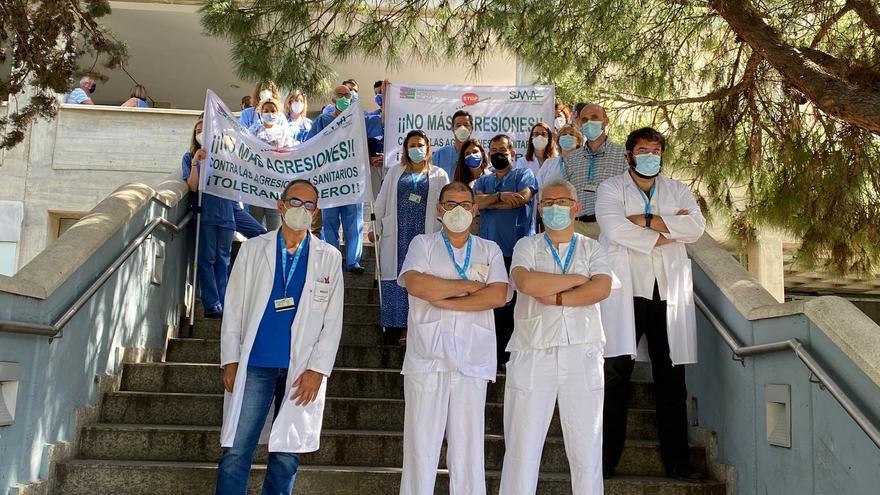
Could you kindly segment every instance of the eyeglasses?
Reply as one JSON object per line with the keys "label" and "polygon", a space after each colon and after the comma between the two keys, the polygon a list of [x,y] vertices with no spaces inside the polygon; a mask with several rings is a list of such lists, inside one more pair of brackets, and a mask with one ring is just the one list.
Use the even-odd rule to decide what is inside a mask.
{"label": "eyeglasses", "polygon": [[450,201],[445,201],[440,204],[446,211],[451,211],[458,206],[460,206],[466,210],[471,210],[474,205],[474,201],[464,201],[460,202]]}
{"label": "eyeglasses", "polygon": [[569,198],[545,198],[540,201],[539,205],[542,207],[550,207],[556,205],[564,207],[569,207],[573,206],[576,202],[576,200]]}
{"label": "eyeglasses", "polygon": [[290,198],[286,199],[282,199],[282,204],[283,203],[289,207],[304,207],[306,210],[311,211],[315,210],[317,207],[317,203],[312,201],[304,201],[298,198]]}

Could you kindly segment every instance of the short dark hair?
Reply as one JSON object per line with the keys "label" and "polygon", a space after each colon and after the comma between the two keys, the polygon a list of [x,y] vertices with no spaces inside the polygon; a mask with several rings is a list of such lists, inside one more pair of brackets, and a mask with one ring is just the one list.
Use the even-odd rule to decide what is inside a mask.
{"label": "short dark hair", "polygon": [[352,78],[350,79],[348,79],[342,82],[342,85],[348,86],[350,85],[352,86],[359,87],[359,86],[356,80]]}
{"label": "short dark hair", "polygon": [[491,147],[491,144],[502,139],[508,140],[507,141],[508,149],[513,149],[513,144],[512,140],[509,135],[503,134],[497,134],[490,139],[489,144]]}
{"label": "short dark hair", "polygon": [[442,202],[447,191],[469,192],[471,196],[472,200],[475,200],[475,195],[473,191],[466,183],[459,181],[453,181],[443,186],[439,194],[439,201]]}
{"label": "short dark hair", "polygon": [[374,89],[382,86],[383,82],[382,80],[378,80],[374,83],[373,87]]}
{"label": "short dark hair", "polygon": [[472,126],[474,125],[473,116],[468,112],[464,110],[457,110],[452,116],[452,122],[454,123],[456,118],[463,116],[467,117],[469,122]]}
{"label": "short dark hair", "polygon": [[309,181],[304,179],[297,179],[288,183],[282,193],[281,198],[285,198],[290,189],[291,189],[297,185],[308,185],[314,192],[316,196],[316,202],[319,197],[319,193],[315,185]]}
{"label": "short dark hair", "polygon": [[666,141],[665,137],[658,131],[651,127],[642,127],[631,132],[626,139],[625,147],[627,151],[631,152],[634,150],[636,143],[640,140],[656,143],[660,143],[661,151],[665,151]]}
{"label": "short dark hair", "polygon": [[580,117],[580,113],[582,109],[588,105],[590,103],[584,102],[579,102],[577,103],[576,103],[573,109],[573,114],[578,118]]}

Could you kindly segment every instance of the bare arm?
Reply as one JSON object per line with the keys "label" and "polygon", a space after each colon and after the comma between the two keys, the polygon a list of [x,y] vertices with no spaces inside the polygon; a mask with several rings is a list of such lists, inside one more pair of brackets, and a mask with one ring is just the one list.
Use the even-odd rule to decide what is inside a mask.
{"label": "bare arm", "polygon": [[463,294],[471,294],[485,287],[485,284],[476,281],[456,279],[452,280],[446,279],[410,270],[403,275],[407,290],[409,294],[420,299],[433,303],[439,300],[460,296]]}
{"label": "bare arm", "polygon": [[588,278],[579,274],[556,274],[529,270],[521,266],[517,266],[511,271],[511,275],[516,287],[519,291],[532,297],[539,298],[552,295],[572,289],[588,282]]}
{"label": "bare arm", "polygon": [[612,279],[609,275],[603,274],[597,274],[590,278],[589,281],[579,286],[567,291],[563,291],[561,297],[562,305],[567,306],[576,307],[593,305],[605,299],[610,295],[611,289]]}
{"label": "bare arm", "polygon": [[502,306],[506,303],[507,289],[508,284],[501,282],[493,283],[465,296],[459,297],[454,297],[431,301],[431,304],[438,308],[461,311],[482,311],[497,308]]}
{"label": "bare arm", "polygon": [[495,193],[491,194],[476,194],[475,198],[479,209],[489,209],[496,208],[498,203],[498,195]]}
{"label": "bare arm", "polygon": [[137,105],[137,99],[135,98],[130,98],[124,102],[121,106],[122,107],[136,107]]}

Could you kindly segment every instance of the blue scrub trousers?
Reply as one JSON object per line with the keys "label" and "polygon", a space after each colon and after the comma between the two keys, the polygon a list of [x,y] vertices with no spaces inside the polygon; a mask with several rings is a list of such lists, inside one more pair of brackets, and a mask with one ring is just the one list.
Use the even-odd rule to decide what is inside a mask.
{"label": "blue scrub trousers", "polygon": [[200,228],[198,272],[201,299],[205,311],[221,311],[227,286],[231,260],[231,251],[234,229],[202,224]]}
{"label": "blue scrub trousers", "polygon": [[363,246],[363,203],[323,209],[322,213],[323,225],[322,234],[325,241],[338,249],[340,245],[338,235],[340,224],[342,225],[345,243],[345,269],[349,270],[360,265]]}
{"label": "blue scrub trousers", "polygon": [[240,233],[248,239],[264,234],[268,231],[260,224],[254,218],[247,210],[236,207],[233,210],[235,225],[236,223],[236,231]]}

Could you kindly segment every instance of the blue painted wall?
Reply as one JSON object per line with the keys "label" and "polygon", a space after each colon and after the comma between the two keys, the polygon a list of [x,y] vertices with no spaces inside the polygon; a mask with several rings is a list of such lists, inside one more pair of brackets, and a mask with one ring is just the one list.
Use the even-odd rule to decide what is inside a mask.
{"label": "blue painted wall", "polygon": [[[75,412],[78,407],[96,404],[97,375],[116,374],[117,348],[164,348],[167,325],[176,325],[179,320],[179,304],[184,300],[184,289],[189,271],[194,230],[192,224],[185,234],[173,236],[161,229],[154,231],[155,238],[165,242],[165,262],[162,285],[152,285],[150,280],[154,254],[149,240],[142,245],[64,329],[62,338],[49,343],[47,338],[0,333],[0,361],[21,363],[21,378],[15,425],[0,427],[0,494],[7,494],[11,486],[47,477],[46,447],[50,443],[74,440],[76,433]],[[94,254],[85,264],[45,301],[0,293],[0,319],[49,323],[95,279],[98,275],[154,217],[161,216],[176,224],[188,211],[188,202],[185,197],[171,210],[152,200]]]}

